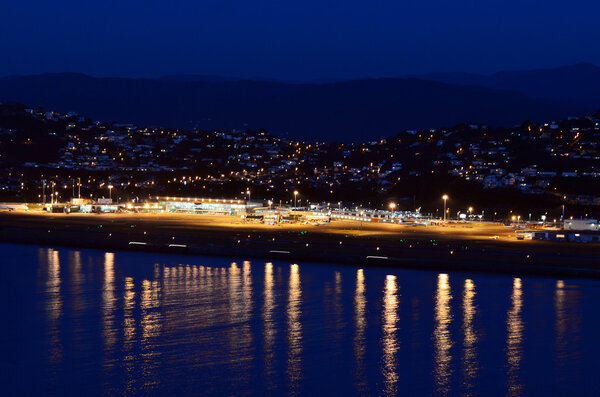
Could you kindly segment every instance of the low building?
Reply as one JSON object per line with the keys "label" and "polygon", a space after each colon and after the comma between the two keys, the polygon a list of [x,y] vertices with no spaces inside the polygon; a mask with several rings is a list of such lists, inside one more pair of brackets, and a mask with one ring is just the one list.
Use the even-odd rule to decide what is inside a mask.
{"label": "low building", "polygon": [[583,231],[592,231],[599,230],[598,223],[597,219],[570,219],[564,221],[563,230]]}
{"label": "low building", "polygon": [[87,198],[72,198],[70,201],[71,206],[91,205],[93,202],[91,199]]}
{"label": "low building", "polygon": [[167,212],[197,213],[229,215],[239,215],[248,213],[257,208],[263,207],[263,203],[244,200],[232,199],[193,198],[175,197],[156,197],[157,204],[165,206]]}
{"label": "low building", "polygon": [[[594,230],[589,230],[587,231],[533,231],[522,234],[525,239],[541,240],[563,242],[574,242],[595,243],[600,242],[600,231]],[[520,238],[518,234],[516,238]]]}
{"label": "low building", "polygon": [[289,209],[279,208],[275,208],[271,209],[266,207],[261,207],[254,210],[252,215],[248,216],[247,219],[251,219],[252,218],[260,220],[266,224],[276,224],[282,222],[287,222],[291,220],[291,212]]}

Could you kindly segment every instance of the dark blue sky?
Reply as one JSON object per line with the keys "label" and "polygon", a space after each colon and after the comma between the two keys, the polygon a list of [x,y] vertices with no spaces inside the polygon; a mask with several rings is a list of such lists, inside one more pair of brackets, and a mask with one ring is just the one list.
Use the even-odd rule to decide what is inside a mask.
{"label": "dark blue sky", "polygon": [[597,0],[409,0],[334,1],[324,0],[282,1],[246,0],[152,0],[50,1],[0,0],[0,75],[69,71],[82,72],[98,76],[131,76],[148,77],[179,73],[286,79],[304,79],[400,76],[405,74],[452,71],[491,72],[502,70],[552,67],[584,61],[600,64],[600,31],[598,27],[600,4]]}

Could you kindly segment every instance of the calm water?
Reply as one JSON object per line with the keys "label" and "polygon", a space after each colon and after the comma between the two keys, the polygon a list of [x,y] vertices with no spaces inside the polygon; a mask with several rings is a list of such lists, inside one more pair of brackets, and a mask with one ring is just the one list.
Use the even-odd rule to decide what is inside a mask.
{"label": "calm water", "polygon": [[11,394],[61,395],[154,394],[178,393],[231,395],[246,394],[418,394],[517,395],[598,394],[597,365],[600,355],[600,282],[595,281],[381,269],[315,264],[233,260],[226,259],[96,251],[0,244],[2,255],[0,277],[1,310],[0,353],[3,390]]}

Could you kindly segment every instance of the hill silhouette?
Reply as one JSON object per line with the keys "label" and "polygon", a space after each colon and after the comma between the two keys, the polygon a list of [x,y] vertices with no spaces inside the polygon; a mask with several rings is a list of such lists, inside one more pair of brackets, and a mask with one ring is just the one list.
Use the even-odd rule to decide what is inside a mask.
{"label": "hill silhouette", "polygon": [[600,106],[588,107],[578,103],[564,103],[551,99],[529,97],[519,92],[500,90],[494,87],[477,87],[413,78],[389,78],[356,80],[339,82],[298,84],[263,80],[229,80],[225,78],[190,76],[170,76],[158,79],[98,78],[76,73],[55,73],[36,75],[7,77],[0,80],[0,102],[16,101],[63,112],[74,111],[97,119],[166,127],[212,129],[265,129],[276,134],[296,139],[339,141],[366,141],[392,135],[406,129],[436,128],[466,122],[509,126],[527,120],[542,121],[595,110]]}
{"label": "hill silhouette", "polygon": [[590,63],[581,62],[573,65],[549,69],[544,69],[520,71],[505,71],[488,75],[461,73],[448,73],[421,75],[419,78],[451,84],[482,87],[501,90],[511,90],[532,97],[552,101],[556,103],[569,103],[583,109],[587,112],[600,108],[600,67]]}

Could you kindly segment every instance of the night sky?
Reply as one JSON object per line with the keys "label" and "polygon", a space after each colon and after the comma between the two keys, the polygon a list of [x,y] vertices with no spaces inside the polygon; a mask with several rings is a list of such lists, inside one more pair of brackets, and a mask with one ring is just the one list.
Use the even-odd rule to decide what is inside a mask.
{"label": "night sky", "polygon": [[0,75],[72,71],[98,76],[149,77],[178,73],[293,80],[394,76],[434,72],[458,71],[488,73],[502,70],[553,67],[584,61],[600,64],[600,30],[598,26],[600,3],[596,0],[501,0],[420,0],[340,1],[318,0],[291,1],[203,0],[156,0],[48,1],[6,0],[0,2]]}

